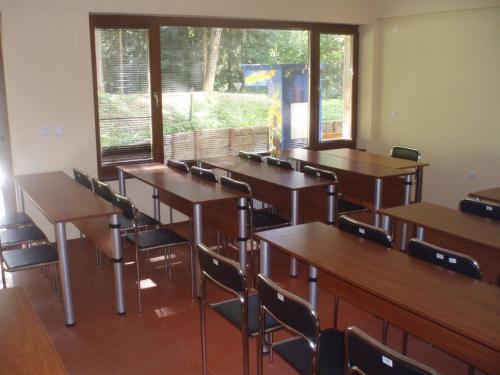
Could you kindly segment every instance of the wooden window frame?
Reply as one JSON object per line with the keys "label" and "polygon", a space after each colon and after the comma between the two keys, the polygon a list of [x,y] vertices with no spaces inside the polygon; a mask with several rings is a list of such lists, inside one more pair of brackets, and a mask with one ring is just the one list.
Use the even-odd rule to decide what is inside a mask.
{"label": "wooden window frame", "polygon": [[[215,27],[234,28],[306,30],[310,33],[309,43],[310,65],[309,104],[310,108],[309,149],[314,150],[329,149],[349,147],[354,148],[356,144],[357,130],[358,65],[359,47],[359,37],[357,25],[286,21],[206,17],[183,17],[161,16],[101,14],[90,13],[89,18],[93,83],[94,95],[94,107],[96,138],[96,147],[99,178],[103,180],[117,179],[117,169],[112,165],[102,166],[100,138],[95,41],[95,28],[145,28],[149,30],[149,41],[151,89],[151,98],[157,93],[158,103],[151,99],[152,129],[152,161],[163,162],[163,149],[162,99],[160,41],[160,26],[169,26]],[[331,34],[341,34],[353,36],[353,75],[351,125],[351,139],[347,140],[340,139],[323,142],[319,142],[319,95],[317,89],[319,82],[319,61],[320,57],[319,36],[324,33]],[[134,164],[142,161],[122,162],[119,164]]]}

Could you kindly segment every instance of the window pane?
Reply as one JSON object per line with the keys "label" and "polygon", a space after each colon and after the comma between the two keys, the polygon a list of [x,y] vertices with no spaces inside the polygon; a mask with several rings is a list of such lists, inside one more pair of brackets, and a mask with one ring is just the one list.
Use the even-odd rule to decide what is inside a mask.
{"label": "window pane", "polygon": [[97,87],[101,150],[101,164],[106,165],[125,161],[144,160],[150,160],[152,156],[152,129],[149,60],[149,42],[147,29],[95,29],[95,36]]}
{"label": "window pane", "polygon": [[185,159],[234,154],[241,150],[256,151],[304,146],[308,145],[309,119],[308,85],[309,81],[309,35],[307,31],[188,27],[177,27],[163,26],[161,31],[162,100],[163,106],[163,126],[165,158]]}
{"label": "window pane", "polygon": [[353,37],[349,35],[320,34],[320,105],[319,128],[319,142],[325,142],[340,139],[348,140],[352,139],[352,106],[353,54]]}

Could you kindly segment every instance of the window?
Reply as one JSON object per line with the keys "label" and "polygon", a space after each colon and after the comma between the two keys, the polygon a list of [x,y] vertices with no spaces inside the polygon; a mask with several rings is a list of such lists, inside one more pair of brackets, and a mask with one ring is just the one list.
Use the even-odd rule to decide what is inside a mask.
{"label": "window", "polygon": [[357,27],[351,26],[265,21],[90,15],[95,95],[99,178],[113,178],[115,173],[113,165],[153,160],[162,161],[169,158],[188,159],[234,154],[240,150],[261,151],[298,147],[323,148],[354,146],[356,130],[355,111]]}

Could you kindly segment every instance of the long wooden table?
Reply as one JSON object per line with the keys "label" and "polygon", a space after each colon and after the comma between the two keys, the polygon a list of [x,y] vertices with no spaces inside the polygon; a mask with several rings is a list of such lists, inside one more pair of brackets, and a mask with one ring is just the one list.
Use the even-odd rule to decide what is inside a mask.
{"label": "long wooden table", "polygon": [[[208,158],[200,160],[203,164],[227,171],[233,178],[247,182],[252,188],[253,197],[264,202],[269,203],[280,210],[280,215],[289,214],[291,226],[299,224],[301,217],[315,217],[317,221],[317,211],[323,212],[318,206],[322,203],[327,206],[327,214],[321,219],[332,225],[335,219],[334,202],[334,195],[335,187],[331,180],[306,175],[302,173],[268,165],[236,156]],[[290,273],[293,277],[297,275],[297,263],[292,257]]]}
{"label": "long wooden table", "polygon": [[318,151],[321,153],[363,162],[380,165],[392,168],[401,169],[414,169],[416,177],[415,194],[415,201],[420,202],[422,197],[423,175],[423,168],[430,165],[429,163],[397,158],[354,149],[344,148],[339,149],[327,150]]}
{"label": "long wooden table", "polygon": [[71,281],[71,277],[66,236],[66,223],[71,222],[79,228],[80,222],[82,231],[92,240],[92,234],[87,232],[87,227],[82,225],[90,219],[103,218],[109,218],[108,242],[112,243],[115,283],[115,295],[118,314],[125,314],[126,310],[125,305],[123,271],[123,263],[119,223],[119,209],[76,182],[62,171],[37,174],[14,176],[18,203],[18,208],[21,212],[25,211],[24,195],[28,196],[43,214],[55,227],[58,254],[59,258],[59,266],[66,325],[73,326],[75,322]]}
{"label": "long wooden table", "polygon": [[[425,230],[433,231],[432,242],[440,246],[465,253],[478,260],[483,274],[483,279],[491,283],[496,283],[500,273],[500,223],[474,215],[461,212],[457,210],[425,202],[421,202],[405,206],[399,206],[381,210],[381,213],[390,217],[416,226],[417,238],[424,239]],[[407,241],[402,236],[402,241]]]}
{"label": "long wooden table", "polygon": [[[190,174],[183,173],[170,168],[160,163],[146,163],[140,164],[118,166],[121,194],[126,194],[126,187],[125,176],[129,175],[153,187],[155,219],[160,220],[160,201],[193,219],[193,226],[194,248],[203,241],[203,222],[208,221],[213,228],[218,228],[234,234],[239,238],[239,261],[244,270],[246,265],[247,215],[245,210],[247,195],[237,191]],[[192,280],[196,284],[200,278],[196,277]]]}
{"label": "long wooden table", "polygon": [[29,375],[33,374],[48,375],[57,375],[68,374],[61,360],[45,330],[26,293],[22,288],[8,288],[0,291],[0,374],[8,374]]}
{"label": "long wooden table", "polygon": [[[319,286],[357,306],[371,312],[392,324],[440,348],[489,373],[500,374],[500,289],[496,287],[439,268],[395,250],[386,249],[376,244],[318,222],[261,232],[255,235],[261,240],[261,273],[271,277],[271,248],[293,256],[317,270]],[[310,300],[315,281],[310,279]]]}
{"label": "long wooden table", "polygon": [[496,187],[498,188],[494,188],[480,191],[471,193],[470,192],[469,196],[483,200],[492,201],[490,202],[500,203],[500,187]]}
{"label": "long wooden table", "polygon": [[[379,211],[382,207],[388,207],[401,204],[407,204],[410,202],[411,188],[411,179],[414,172],[410,170],[393,168],[377,164],[373,164],[346,158],[338,157],[324,153],[303,149],[292,149],[279,153],[284,157],[296,160],[298,163],[297,169],[300,170],[304,164],[327,169],[334,171],[337,175],[339,179],[339,191],[347,195],[373,202],[373,206],[372,221],[374,225],[381,226]],[[387,229],[388,221],[385,221],[382,226]],[[404,181],[400,177],[404,177]]]}

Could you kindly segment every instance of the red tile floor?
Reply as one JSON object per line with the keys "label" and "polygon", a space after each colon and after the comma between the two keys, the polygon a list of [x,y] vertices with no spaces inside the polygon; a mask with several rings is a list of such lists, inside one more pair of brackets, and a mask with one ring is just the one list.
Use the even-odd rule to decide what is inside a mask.
{"label": "red tile floor", "polygon": [[[164,275],[163,262],[143,262],[143,279],[151,279],[157,285],[143,290],[143,313],[139,314],[136,305],[134,251],[129,244],[124,250],[127,315],[119,316],[115,313],[112,263],[104,257],[101,270],[96,267],[94,247],[88,240],[84,240],[84,248],[80,248],[80,240],[72,240],[69,245],[75,313],[77,324],[71,329],[64,325],[63,309],[62,304],[58,303],[49,283],[40,272],[33,270],[8,274],[9,286],[20,286],[26,289],[63,362],[71,374],[201,374],[199,307],[197,299],[191,300],[189,264],[186,247],[174,248],[174,279],[169,283]],[[241,337],[239,331],[211,310],[207,314],[208,368],[210,374],[237,374],[242,372]],[[467,366],[462,362],[410,337],[409,355],[435,368],[445,374],[467,374]],[[339,325],[342,329],[349,325],[356,325],[380,340],[382,323],[376,318],[345,303],[341,303]],[[299,295],[306,296],[305,267],[301,266],[299,279],[288,278],[288,259],[274,252],[273,257],[273,278]],[[333,296],[320,289],[318,313],[322,327],[332,327]],[[265,362],[264,374],[294,374],[293,370],[275,355],[273,363]],[[391,326],[389,333],[389,345],[397,350],[401,350],[401,331]],[[251,339],[250,351],[251,373],[255,373],[255,340]],[[210,287],[207,294],[211,299],[224,297],[223,292]]]}

